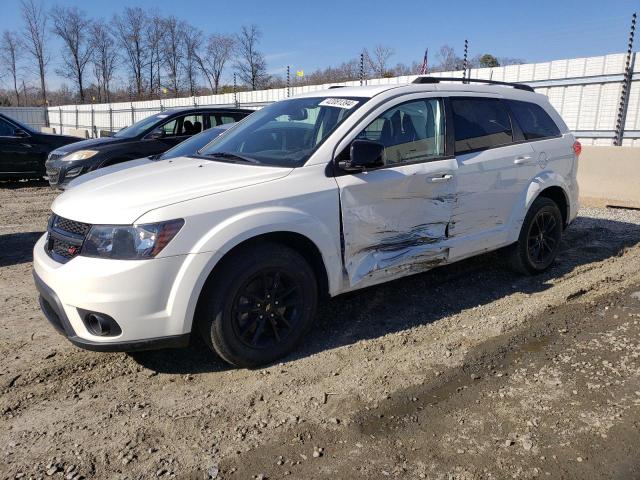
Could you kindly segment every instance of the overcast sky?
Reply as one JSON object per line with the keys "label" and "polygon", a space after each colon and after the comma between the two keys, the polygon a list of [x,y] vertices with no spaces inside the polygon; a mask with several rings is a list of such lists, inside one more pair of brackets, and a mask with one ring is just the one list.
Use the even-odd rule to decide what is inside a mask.
{"label": "overcast sky", "polygon": [[[448,43],[461,55],[464,38],[470,39],[470,56],[481,53],[491,53],[499,57],[518,57],[531,62],[573,57],[592,56],[625,51],[631,14],[634,10],[640,12],[640,0],[538,0],[533,2],[513,0],[483,1],[397,1],[273,0],[212,1],[208,0],[111,0],[107,1],[67,0],[54,1],[44,0],[47,9],[55,5],[74,5],[87,12],[91,17],[108,19],[126,6],[137,6],[166,15],[174,15],[191,23],[205,32],[236,32],[242,24],[256,23],[263,31],[261,50],[266,56],[270,73],[280,73],[287,65],[308,71],[342,62],[358,55],[362,47],[380,44],[393,47],[396,52],[391,63],[421,61],[425,48],[429,48],[432,60],[438,47]],[[1,0],[0,30],[19,30],[22,25],[18,0]],[[51,34],[50,88],[59,86],[60,80],[55,78],[54,70],[58,61],[59,43]]]}

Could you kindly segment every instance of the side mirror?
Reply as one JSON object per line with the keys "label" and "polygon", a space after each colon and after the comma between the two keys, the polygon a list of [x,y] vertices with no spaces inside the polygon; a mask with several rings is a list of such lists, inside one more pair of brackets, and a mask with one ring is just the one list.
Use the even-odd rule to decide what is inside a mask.
{"label": "side mirror", "polygon": [[14,129],[14,135],[15,137],[24,138],[29,136],[29,134],[24,130],[19,128],[15,128],[17,129]]}
{"label": "side mirror", "polygon": [[372,168],[383,166],[384,164],[383,156],[385,147],[382,143],[374,141],[360,139],[352,141],[350,148],[350,158],[344,161],[340,161],[338,166],[345,171],[363,171]]}
{"label": "side mirror", "polygon": [[165,131],[161,128],[156,128],[158,129],[154,129],[148,136],[148,138],[153,139],[160,139],[165,137]]}

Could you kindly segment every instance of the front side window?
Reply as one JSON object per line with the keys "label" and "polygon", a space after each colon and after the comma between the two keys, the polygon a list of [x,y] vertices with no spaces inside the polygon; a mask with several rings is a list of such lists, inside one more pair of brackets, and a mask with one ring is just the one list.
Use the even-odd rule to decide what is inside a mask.
{"label": "front side window", "polygon": [[14,129],[12,125],[4,120],[0,118],[0,136],[6,137],[15,135],[14,134]]}
{"label": "front side window", "polygon": [[401,104],[388,110],[368,125],[356,138],[380,142],[385,146],[384,163],[388,165],[407,163],[444,156],[444,115],[441,100],[433,98],[413,101]]}
{"label": "front side window", "polygon": [[534,140],[546,138],[557,137],[561,135],[559,128],[544,109],[538,105],[533,103],[521,101],[509,100],[508,103],[512,113],[521,129],[526,140]]}
{"label": "front side window", "polygon": [[501,101],[497,99],[487,98],[461,98],[451,97],[451,103],[453,112],[455,133],[455,152],[459,154],[471,152],[508,144],[513,142],[513,133],[509,115]]}
{"label": "front side window", "polygon": [[214,160],[251,163],[274,166],[298,167],[304,164],[319,145],[327,138],[330,133],[367,100],[360,98],[314,97],[279,101],[253,113],[226,134],[219,137],[201,151],[200,155]]}

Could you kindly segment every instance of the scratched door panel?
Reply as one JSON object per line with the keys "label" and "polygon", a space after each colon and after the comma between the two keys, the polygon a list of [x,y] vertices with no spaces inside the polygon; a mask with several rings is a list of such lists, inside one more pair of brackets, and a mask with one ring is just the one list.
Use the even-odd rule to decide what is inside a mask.
{"label": "scratched door panel", "polygon": [[[455,158],[382,169],[351,175],[336,177],[340,188],[344,242],[345,267],[351,286],[365,286],[426,270],[446,261],[449,252],[444,245],[455,199]],[[443,176],[444,181],[432,181]]]}

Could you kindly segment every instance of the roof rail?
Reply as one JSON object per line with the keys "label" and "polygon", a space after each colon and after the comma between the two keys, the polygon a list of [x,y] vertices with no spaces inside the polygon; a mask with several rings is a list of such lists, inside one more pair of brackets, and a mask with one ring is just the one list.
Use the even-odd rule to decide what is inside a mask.
{"label": "roof rail", "polygon": [[535,90],[529,85],[516,83],[497,81],[491,80],[475,79],[452,77],[439,77],[419,76],[411,83],[418,84],[428,84],[439,83],[444,81],[449,82],[461,82],[466,84],[471,83],[482,83],[492,85],[508,86],[517,89],[532,92]]}

